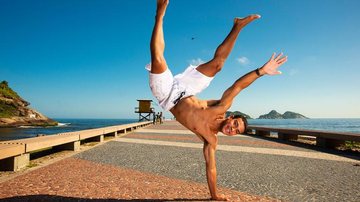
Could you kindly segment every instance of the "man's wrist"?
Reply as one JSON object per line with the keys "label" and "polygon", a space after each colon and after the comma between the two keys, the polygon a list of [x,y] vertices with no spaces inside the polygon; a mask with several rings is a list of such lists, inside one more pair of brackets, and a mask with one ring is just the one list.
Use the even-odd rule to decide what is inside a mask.
{"label": "man's wrist", "polygon": [[261,68],[257,68],[255,71],[255,73],[258,75],[256,76],[260,76],[259,77],[263,75],[263,71],[262,73]]}

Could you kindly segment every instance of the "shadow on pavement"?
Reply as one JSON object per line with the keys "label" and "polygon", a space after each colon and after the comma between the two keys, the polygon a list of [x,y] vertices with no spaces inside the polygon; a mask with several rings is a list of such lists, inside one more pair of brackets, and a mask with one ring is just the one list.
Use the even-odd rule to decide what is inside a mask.
{"label": "shadow on pavement", "polygon": [[64,196],[48,195],[27,195],[25,196],[17,196],[6,198],[2,198],[1,197],[0,202],[55,202],[107,202],[142,202],[140,201],[149,202],[155,202],[176,201],[209,201],[211,200],[207,198],[205,199],[189,199],[185,198],[165,199],[110,199],[112,198],[106,199],[94,199],[84,198],[68,197]]}

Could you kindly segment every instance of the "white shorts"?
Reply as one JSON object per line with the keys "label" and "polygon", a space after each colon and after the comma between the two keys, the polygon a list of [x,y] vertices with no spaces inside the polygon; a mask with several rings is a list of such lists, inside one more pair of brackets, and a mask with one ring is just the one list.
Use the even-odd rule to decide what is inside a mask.
{"label": "white shorts", "polygon": [[196,66],[190,65],[183,73],[179,74],[174,77],[169,69],[164,72],[160,74],[156,74],[150,73],[150,87],[153,94],[159,102],[160,106],[165,110],[169,110],[173,107],[182,99],[199,93],[209,86],[210,82],[212,81],[213,77],[209,77],[196,70]]}

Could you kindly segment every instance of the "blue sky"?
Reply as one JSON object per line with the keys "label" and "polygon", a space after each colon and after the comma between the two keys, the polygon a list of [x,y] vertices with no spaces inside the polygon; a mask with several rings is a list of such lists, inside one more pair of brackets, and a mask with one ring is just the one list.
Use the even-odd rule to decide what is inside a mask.
{"label": "blue sky", "polygon": [[[288,62],[281,67],[282,76],[264,76],[238,95],[230,110],[239,110],[255,118],[274,109],[281,113],[288,111],[295,111],[312,118],[360,118],[360,82],[359,78],[360,34],[360,0],[305,0],[299,1],[277,0],[196,0],[171,0],[164,21],[165,40],[166,44],[165,56],[168,64],[174,74],[182,72],[189,64],[210,60],[216,48],[230,31],[234,17],[257,13],[263,17],[251,24],[240,33],[238,40],[222,71],[218,74],[209,87],[197,96],[202,99],[219,99],[226,88],[244,74],[264,64],[274,52],[283,52],[288,55]],[[133,108],[138,105],[136,99],[154,99],[148,86],[148,74],[144,67],[150,60],[149,43],[153,26],[156,6],[155,0],[139,0],[135,1],[115,0],[100,1],[90,0],[64,0],[40,1],[0,0],[0,80],[7,80],[12,88],[30,103],[32,107],[50,117],[57,118],[137,118]],[[160,110],[158,106],[154,104],[155,109]]]}

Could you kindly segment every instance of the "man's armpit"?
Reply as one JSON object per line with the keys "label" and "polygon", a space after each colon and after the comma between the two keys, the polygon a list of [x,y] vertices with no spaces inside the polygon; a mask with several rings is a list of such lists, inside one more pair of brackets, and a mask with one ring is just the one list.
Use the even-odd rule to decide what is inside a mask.
{"label": "man's armpit", "polygon": [[207,106],[211,107],[214,106],[218,105],[220,102],[220,100],[207,100]]}

